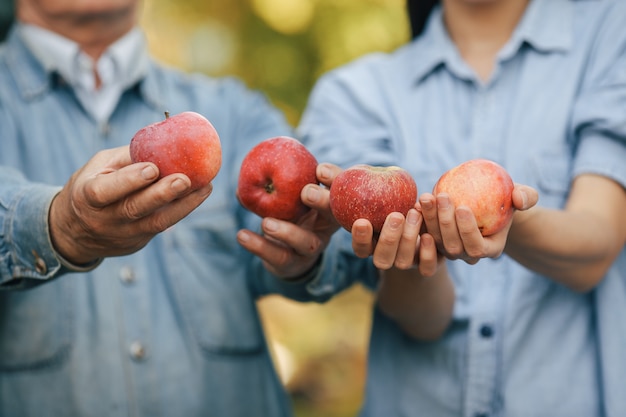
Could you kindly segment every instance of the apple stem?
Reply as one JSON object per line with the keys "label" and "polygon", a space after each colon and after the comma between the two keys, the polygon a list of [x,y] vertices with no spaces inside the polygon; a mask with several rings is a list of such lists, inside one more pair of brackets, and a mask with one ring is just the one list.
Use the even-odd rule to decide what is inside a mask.
{"label": "apple stem", "polygon": [[171,116],[170,115],[169,111],[165,111],[164,113],[165,115],[165,119],[167,119]]}

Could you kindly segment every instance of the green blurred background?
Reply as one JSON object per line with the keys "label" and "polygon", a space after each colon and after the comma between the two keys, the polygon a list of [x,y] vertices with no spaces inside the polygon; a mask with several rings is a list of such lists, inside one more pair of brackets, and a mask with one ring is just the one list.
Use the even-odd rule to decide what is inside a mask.
{"label": "green blurred background", "polygon": [[[298,122],[313,84],[321,74],[369,52],[393,50],[408,39],[410,30],[403,0],[143,0],[142,22],[153,54],[163,63],[191,71],[202,72],[213,76],[234,75],[245,81],[249,87],[264,91],[273,103],[285,112],[294,127]],[[361,405],[365,374],[365,362],[373,298],[370,292],[357,285],[324,305],[297,303],[274,296],[260,300],[259,305],[278,370],[287,389],[294,401],[297,417],[346,417],[355,415]],[[0,38],[5,31],[12,9],[12,0],[0,0]]]}

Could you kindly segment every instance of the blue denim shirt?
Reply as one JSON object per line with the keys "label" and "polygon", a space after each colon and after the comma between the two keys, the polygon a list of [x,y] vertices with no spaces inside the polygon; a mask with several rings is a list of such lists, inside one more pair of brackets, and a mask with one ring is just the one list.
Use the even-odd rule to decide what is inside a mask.
{"label": "blue denim shirt", "polygon": [[[240,162],[252,145],[272,136],[293,134],[283,117],[261,94],[250,92],[237,80],[188,75],[149,62],[148,76],[124,93],[107,125],[97,125],[81,106],[70,88],[58,75],[47,73],[26,48],[15,30],[0,51],[0,291],[0,381],[0,416],[108,417],[119,416],[291,416],[289,401],[272,366],[254,301],[265,294],[278,292],[302,299],[306,284],[287,284],[268,275],[252,274],[252,256],[236,243],[236,232],[242,227],[258,229],[259,218],[242,209],[234,197]],[[139,128],[163,119],[165,109],[173,115],[190,109],[207,116],[221,136],[224,163],[213,183],[213,194],[185,219],[153,239],[145,248],[132,255],[107,259],[90,273],[67,273],[55,257],[47,235],[47,210],[52,197],[75,170],[101,149],[126,145]]]}
{"label": "blue denim shirt", "polygon": [[[588,172],[604,176],[626,186],[626,1],[533,0],[509,42],[500,51],[493,77],[482,83],[460,56],[446,32],[440,8],[435,10],[423,35],[390,54],[373,54],[323,76],[314,89],[299,129],[303,139],[321,161],[332,161],[345,167],[358,163],[403,166],[414,176],[420,192],[431,191],[440,174],[467,159],[485,157],[503,164],[517,182],[535,187],[540,193],[539,205],[562,209],[573,177]],[[370,346],[367,390],[362,416],[489,417],[625,417],[626,413],[626,254],[624,250],[597,288],[588,294],[576,293],[521,266],[507,256],[470,266],[461,261],[448,262],[457,292],[453,321],[442,340],[428,343],[411,340],[390,320],[375,310]],[[347,283],[337,279],[329,291],[348,285],[349,279],[364,278],[374,287],[374,271],[358,276],[343,275]]]}

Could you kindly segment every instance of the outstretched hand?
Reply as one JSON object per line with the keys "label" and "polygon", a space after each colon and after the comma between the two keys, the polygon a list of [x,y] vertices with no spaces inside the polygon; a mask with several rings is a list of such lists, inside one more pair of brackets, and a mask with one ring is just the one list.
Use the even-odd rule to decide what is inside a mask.
{"label": "outstretched hand", "polygon": [[262,222],[262,236],[249,230],[240,230],[237,236],[239,243],[246,249],[261,258],[267,270],[277,276],[287,279],[300,277],[312,268],[316,263],[329,242],[331,237],[340,227],[332,215],[330,209],[328,188],[341,169],[335,165],[323,163],[317,166],[317,176],[322,186],[310,184],[303,188],[301,194],[302,201],[312,209],[295,223],[271,218],[264,218]]}
{"label": "outstretched hand", "polygon": [[100,151],[84,166],[72,176],[52,202],[49,215],[50,233],[53,245],[59,254],[69,261],[78,265],[87,264],[99,258],[129,254],[141,249],[157,234],[178,222],[203,202],[213,190],[211,185],[190,193],[190,179],[182,174],[174,174],[158,180],[159,172],[153,163],[131,163],[128,146]]}
{"label": "outstretched hand", "polygon": [[[426,229],[429,234],[433,236],[438,250],[441,254],[450,259],[461,259],[470,264],[474,264],[483,258],[497,258],[503,253],[513,219],[511,219],[501,231],[489,236],[482,236],[472,212],[468,207],[463,206],[455,207],[451,202],[447,194],[443,193],[436,196],[429,193],[423,193],[419,198],[419,209],[423,216]],[[538,201],[538,194],[536,190],[526,185],[515,184],[512,197],[515,210],[525,211],[534,207]]]}

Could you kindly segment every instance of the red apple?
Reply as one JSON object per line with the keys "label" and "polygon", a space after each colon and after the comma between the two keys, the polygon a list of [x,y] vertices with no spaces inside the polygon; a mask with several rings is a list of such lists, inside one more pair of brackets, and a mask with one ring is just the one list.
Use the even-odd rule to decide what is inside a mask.
{"label": "red apple", "polygon": [[174,173],[182,173],[188,176],[191,181],[191,189],[198,189],[210,183],[215,177],[221,167],[222,152],[220,139],[213,125],[203,116],[197,113],[188,111],[170,117],[166,111],[165,120],[145,126],[136,133],[130,143],[130,153],[132,162],[153,162],[159,169],[161,178]]}
{"label": "red apple", "polygon": [[463,163],[443,174],[434,187],[432,194],[447,193],[451,202],[455,207],[466,206],[470,208],[474,215],[478,226],[483,236],[488,236],[496,233],[504,228],[508,223],[513,215],[514,209],[512,201],[512,193],[514,184],[508,172],[500,165],[492,161],[484,159],[474,159]]}
{"label": "red apple", "polygon": [[369,220],[373,227],[375,233],[379,233],[387,216],[393,212],[399,212],[405,215],[415,205],[417,198],[417,187],[415,181],[407,171],[397,166],[380,167],[363,164],[359,164],[342,171],[334,180],[330,188],[330,207],[334,216],[341,226],[350,231],[355,220],[363,218]]}
{"label": "red apple", "polygon": [[254,146],[245,157],[241,165],[236,195],[242,206],[252,212],[262,217],[271,217],[294,222],[310,209],[301,201],[300,193],[305,185],[318,183],[316,174],[317,160],[302,143],[295,139],[283,136],[267,139]]}

